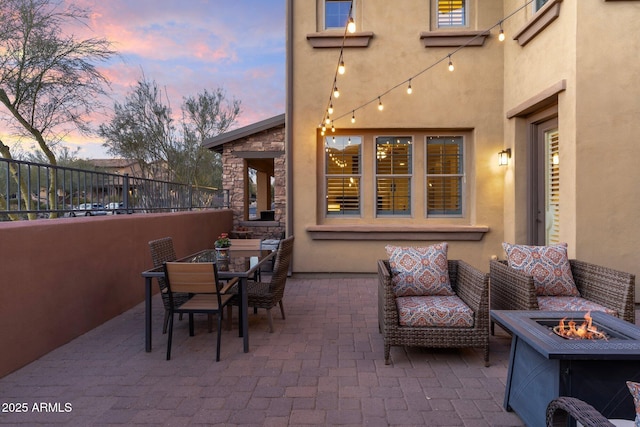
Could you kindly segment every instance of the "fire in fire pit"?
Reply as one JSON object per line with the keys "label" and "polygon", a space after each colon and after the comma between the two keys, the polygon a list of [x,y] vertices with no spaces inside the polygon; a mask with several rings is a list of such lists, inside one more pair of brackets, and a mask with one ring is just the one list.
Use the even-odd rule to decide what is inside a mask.
{"label": "fire in fire pit", "polygon": [[593,324],[590,312],[587,312],[584,316],[584,322],[578,326],[575,320],[570,320],[565,324],[566,317],[560,320],[557,326],[553,327],[553,331],[558,335],[566,339],[589,340],[598,340],[600,339],[607,340],[607,335],[603,332],[599,331],[597,327]]}

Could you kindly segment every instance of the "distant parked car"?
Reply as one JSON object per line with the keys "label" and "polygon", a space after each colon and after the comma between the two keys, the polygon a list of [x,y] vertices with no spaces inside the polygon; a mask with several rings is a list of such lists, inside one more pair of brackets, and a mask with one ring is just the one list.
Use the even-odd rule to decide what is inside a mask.
{"label": "distant parked car", "polygon": [[124,207],[124,203],[122,202],[111,202],[106,205],[105,209],[109,215],[132,213],[133,213],[133,210],[129,210],[129,213]]}
{"label": "distant parked car", "polygon": [[84,203],[77,206],[71,214],[73,216],[84,216],[103,215],[107,215],[107,213],[104,209],[103,205],[99,203]]}

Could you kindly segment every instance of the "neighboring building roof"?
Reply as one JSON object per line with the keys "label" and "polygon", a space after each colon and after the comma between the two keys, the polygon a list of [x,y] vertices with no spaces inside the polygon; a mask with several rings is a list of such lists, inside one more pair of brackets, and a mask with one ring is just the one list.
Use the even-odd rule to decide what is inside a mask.
{"label": "neighboring building roof", "polygon": [[130,166],[137,163],[137,161],[128,159],[118,158],[112,158],[110,159],[90,159],[88,160],[93,166],[101,168],[122,168]]}
{"label": "neighboring building roof", "polygon": [[202,145],[206,148],[217,152],[221,152],[222,146],[226,143],[235,141],[264,131],[278,127],[283,127],[285,124],[285,113],[260,121],[244,127],[227,132],[205,140]]}

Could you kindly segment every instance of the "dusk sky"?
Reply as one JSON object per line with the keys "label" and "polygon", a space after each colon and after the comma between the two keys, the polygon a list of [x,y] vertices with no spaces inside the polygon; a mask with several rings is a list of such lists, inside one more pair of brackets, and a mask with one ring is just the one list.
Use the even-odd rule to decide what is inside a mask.
{"label": "dusk sky", "polygon": [[[108,111],[112,111],[114,101],[123,102],[126,95],[141,77],[143,72],[148,80],[154,80],[167,91],[174,115],[179,115],[183,97],[196,94],[206,89],[212,91],[219,87],[224,89],[228,99],[236,98],[242,102],[242,112],[235,127],[241,127],[283,113],[285,102],[285,0],[66,0],[93,12],[88,29],[74,30],[79,38],[103,37],[111,41],[119,56],[108,63],[100,65],[100,69],[111,82],[112,98],[105,103]],[[64,143],[70,147],[80,146],[79,158],[109,157],[99,138],[72,135]],[[104,118],[96,118],[91,123],[97,127]]]}

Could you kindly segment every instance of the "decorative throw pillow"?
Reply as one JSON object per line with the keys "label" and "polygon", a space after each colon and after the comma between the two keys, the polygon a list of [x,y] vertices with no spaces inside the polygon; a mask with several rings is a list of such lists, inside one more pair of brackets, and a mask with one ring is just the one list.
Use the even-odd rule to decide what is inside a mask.
{"label": "decorative throw pillow", "polygon": [[547,246],[535,246],[515,245],[503,242],[503,247],[507,255],[508,265],[513,268],[533,277],[537,295],[552,296],[580,296],[572,275],[567,253],[567,244],[563,243]]}
{"label": "decorative throw pillow", "polygon": [[387,245],[385,248],[387,252],[392,275],[392,284],[396,296],[444,296],[455,295],[450,284],[447,258],[448,244],[444,242],[427,247],[404,247]]}
{"label": "decorative throw pillow", "polygon": [[628,381],[626,383],[628,388],[632,395],[634,400],[636,416],[635,417],[635,426],[640,427],[640,383]]}

